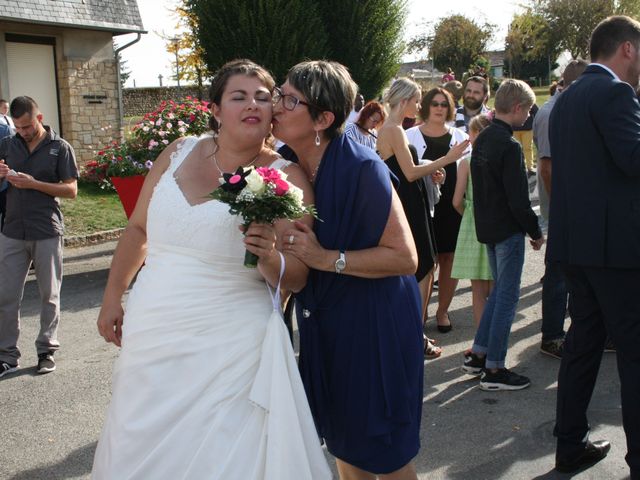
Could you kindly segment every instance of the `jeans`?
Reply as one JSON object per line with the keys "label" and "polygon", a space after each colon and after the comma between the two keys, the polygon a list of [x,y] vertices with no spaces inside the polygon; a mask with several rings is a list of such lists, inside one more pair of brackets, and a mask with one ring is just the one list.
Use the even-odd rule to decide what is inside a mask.
{"label": "jeans", "polygon": [[524,237],[523,233],[517,233],[499,243],[486,245],[490,265],[494,279],[494,286],[488,299],[475,337],[472,349],[474,353],[486,354],[486,369],[504,368],[509,336],[517,305],[519,300],[521,277],[524,261]]}
{"label": "jeans", "polygon": [[542,337],[542,341],[549,341],[564,338],[564,324],[567,306],[567,302],[568,294],[563,270],[561,264],[553,262],[546,262],[546,266],[544,275],[542,293],[542,323],[541,327]]}

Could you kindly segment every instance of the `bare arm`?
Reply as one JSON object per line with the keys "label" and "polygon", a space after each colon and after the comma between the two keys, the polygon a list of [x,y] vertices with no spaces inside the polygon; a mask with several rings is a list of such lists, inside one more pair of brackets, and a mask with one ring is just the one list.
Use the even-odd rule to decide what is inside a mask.
{"label": "bare arm", "polygon": [[[418,259],[414,241],[401,202],[392,188],[392,197],[390,211],[386,225],[378,245],[370,248],[345,252],[347,266],[342,273],[365,278],[380,278],[397,275],[414,274],[418,264]],[[296,229],[287,231],[286,235],[294,235],[294,245],[286,244],[286,249],[310,267],[322,271],[335,272],[335,262],[339,256],[339,250],[326,250],[319,244],[312,230],[307,226],[296,221]]]}
{"label": "bare arm", "polygon": [[391,126],[387,129],[383,129],[378,139],[377,147],[384,159],[389,157],[395,155],[399,165],[404,175],[408,181],[412,182],[427,175],[431,174],[460,158],[468,146],[468,141],[462,142],[452,147],[446,155],[430,163],[416,166],[413,162],[406,135],[400,126]]}
{"label": "bare arm", "polygon": [[146,245],[147,239],[146,232],[147,210],[155,186],[170,164],[170,156],[176,149],[177,144],[183,140],[181,139],[175,141],[162,152],[147,175],[133,213],[119,241],[113,256],[102,304],[97,323],[100,335],[108,342],[121,346],[123,311],[121,303],[123,294],[129,286],[136,273],[142,265],[146,256]]}
{"label": "bare arm", "polygon": [[469,161],[462,160],[459,164],[457,170],[457,178],[452,203],[457,212],[461,215],[463,214],[465,206],[464,203],[464,198],[466,191],[468,181],[469,169]]}

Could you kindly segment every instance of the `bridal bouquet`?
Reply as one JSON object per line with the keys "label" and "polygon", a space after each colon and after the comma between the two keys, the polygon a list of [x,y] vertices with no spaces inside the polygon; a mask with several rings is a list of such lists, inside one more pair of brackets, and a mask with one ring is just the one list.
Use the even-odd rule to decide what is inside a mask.
{"label": "bridal bouquet", "polygon": [[[266,223],[272,223],[278,219],[298,219],[306,214],[310,214],[317,218],[316,209],[312,206],[304,206],[303,201],[303,191],[286,180],[287,175],[282,171],[268,167],[246,168],[241,167],[234,173],[224,173],[220,181],[220,186],[210,194],[211,197],[229,205],[229,213],[242,216],[245,229],[253,222]],[[245,256],[244,265],[254,269],[257,265],[258,257],[247,250]]]}

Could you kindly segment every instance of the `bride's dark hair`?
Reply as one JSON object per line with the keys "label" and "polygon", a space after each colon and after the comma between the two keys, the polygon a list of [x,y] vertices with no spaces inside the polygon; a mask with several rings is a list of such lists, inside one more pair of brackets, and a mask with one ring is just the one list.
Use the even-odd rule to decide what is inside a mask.
{"label": "bride's dark hair", "polygon": [[[220,105],[221,99],[229,79],[231,77],[235,75],[243,75],[257,78],[268,88],[270,92],[273,92],[275,85],[275,81],[269,72],[264,68],[252,61],[247,59],[235,59],[225,64],[217,71],[212,79],[211,85],[209,91],[209,97],[211,104]],[[209,126],[213,132],[217,134],[219,130],[219,124],[212,114],[209,120]]]}

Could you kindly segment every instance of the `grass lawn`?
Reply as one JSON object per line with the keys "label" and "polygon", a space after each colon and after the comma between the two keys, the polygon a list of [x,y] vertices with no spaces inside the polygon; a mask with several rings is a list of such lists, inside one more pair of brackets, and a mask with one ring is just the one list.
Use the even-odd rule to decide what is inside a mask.
{"label": "grass lawn", "polygon": [[112,191],[103,190],[97,185],[79,182],[77,198],[73,200],[61,199],[61,206],[65,221],[66,233],[67,237],[82,235],[124,227],[127,221],[123,208],[116,193]]}
{"label": "grass lawn", "polygon": [[549,86],[543,86],[541,87],[534,87],[533,89],[536,95],[536,103],[540,108],[550,97],[549,90]]}

